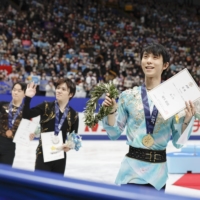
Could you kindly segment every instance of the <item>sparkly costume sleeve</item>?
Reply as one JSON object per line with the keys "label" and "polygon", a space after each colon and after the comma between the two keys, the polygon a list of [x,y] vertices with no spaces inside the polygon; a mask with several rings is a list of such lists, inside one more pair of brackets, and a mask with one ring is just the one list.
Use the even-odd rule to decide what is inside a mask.
{"label": "sparkly costume sleeve", "polygon": [[106,117],[102,120],[102,124],[108,135],[108,136],[111,140],[115,140],[119,138],[123,131],[126,125],[127,118],[128,116],[127,112],[125,108],[124,94],[122,93],[119,98],[117,113],[116,117],[116,121],[113,127],[108,124],[108,117]]}
{"label": "sparkly costume sleeve", "polygon": [[[179,119],[179,123],[177,123],[175,122],[175,118],[173,118],[172,123],[172,141],[173,145],[177,148],[179,148],[183,147],[183,145],[177,144],[177,142],[180,137],[182,133],[182,126],[184,121],[184,117],[183,117]],[[192,132],[192,129],[194,121],[194,117],[193,116],[190,122],[185,130],[186,131],[188,135],[188,140]]]}
{"label": "sparkly costume sleeve", "polygon": [[34,117],[38,116],[44,113],[45,112],[44,103],[41,104],[35,107],[31,108],[30,107],[31,98],[29,97],[25,97],[24,102],[23,114],[22,117],[26,119],[30,119]]}

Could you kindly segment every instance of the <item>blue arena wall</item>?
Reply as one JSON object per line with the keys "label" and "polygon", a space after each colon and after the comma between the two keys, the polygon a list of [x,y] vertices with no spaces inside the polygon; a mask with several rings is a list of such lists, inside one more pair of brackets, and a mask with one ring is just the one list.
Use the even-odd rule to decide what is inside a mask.
{"label": "blue arena wall", "polygon": [[[77,112],[82,113],[84,110],[86,106],[86,104],[89,99],[87,98],[73,98],[69,103],[72,108],[74,108]],[[85,134],[85,132],[83,136],[84,140],[110,140],[106,134],[98,134],[98,132],[94,133]],[[45,101],[54,101],[55,97],[36,96],[34,96],[31,102],[31,107],[33,107]],[[196,125],[198,129],[198,133],[197,131],[196,133],[191,135],[189,140],[199,140],[200,138],[200,122],[196,124]],[[11,95],[0,95],[0,101],[11,101]],[[117,140],[126,140],[126,135],[121,135],[121,137]],[[103,99],[99,99],[98,103],[96,104],[99,105],[101,105],[103,101]],[[82,134],[82,132],[79,132],[79,134]],[[98,106],[97,107],[98,110]]]}
{"label": "blue arena wall", "polygon": [[13,168],[9,166],[0,164],[0,200],[12,200],[35,199],[44,199],[53,200],[57,199],[62,200],[76,200],[74,199],[101,200],[103,199],[108,200],[160,200],[194,200],[198,198],[178,196],[159,193],[154,190],[147,188],[142,190],[138,188],[133,186],[119,187],[119,186],[100,183],[70,178],[64,177],[60,175],[52,173],[39,171],[32,172]]}
{"label": "blue arena wall", "polygon": [[[86,106],[86,104],[89,99],[87,98],[73,98],[69,103],[71,107],[75,109],[78,112],[83,112],[83,111]],[[31,103],[31,107],[33,107],[45,101],[54,101],[55,99],[55,97],[36,96],[34,98],[33,96]],[[0,95],[0,101],[11,101],[11,95]],[[102,103],[103,99],[100,99],[98,103],[98,105]]]}

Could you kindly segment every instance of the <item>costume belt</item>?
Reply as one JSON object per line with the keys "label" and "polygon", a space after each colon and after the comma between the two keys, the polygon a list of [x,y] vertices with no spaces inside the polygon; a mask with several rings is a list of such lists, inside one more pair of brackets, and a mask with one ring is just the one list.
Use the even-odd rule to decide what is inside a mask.
{"label": "costume belt", "polygon": [[143,161],[149,162],[152,163],[159,163],[166,162],[166,149],[164,150],[153,150],[147,149],[137,148],[130,146],[129,147],[129,152],[125,155],[128,157]]}

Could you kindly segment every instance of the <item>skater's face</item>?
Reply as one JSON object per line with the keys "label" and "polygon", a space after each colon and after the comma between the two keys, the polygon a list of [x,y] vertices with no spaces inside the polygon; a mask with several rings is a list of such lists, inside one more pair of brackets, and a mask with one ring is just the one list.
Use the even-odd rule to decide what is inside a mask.
{"label": "skater's face", "polygon": [[144,52],[142,57],[141,64],[142,69],[146,77],[152,78],[155,77],[160,77],[164,69],[165,70],[169,65],[169,63],[165,63],[164,64],[162,55],[155,55],[152,53],[150,53]]}
{"label": "skater's face", "polygon": [[66,83],[61,83],[63,84],[58,85],[56,89],[56,99],[59,101],[69,101],[69,99],[73,96],[70,92],[70,90],[67,85]]}
{"label": "skater's face", "polygon": [[23,91],[21,85],[17,84],[13,87],[12,92],[12,99],[15,101],[20,101],[18,102],[22,101],[25,96],[24,89]]}

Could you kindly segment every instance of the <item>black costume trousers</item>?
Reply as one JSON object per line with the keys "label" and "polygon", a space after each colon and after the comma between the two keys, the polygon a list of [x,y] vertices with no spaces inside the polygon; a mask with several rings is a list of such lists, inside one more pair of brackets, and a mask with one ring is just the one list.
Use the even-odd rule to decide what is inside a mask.
{"label": "black costume trousers", "polygon": [[64,153],[64,158],[62,159],[57,160],[48,162],[44,162],[43,158],[43,154],[41,153],[39,153],[36,158],[35,170],[39,170],[51,172],[58,173],[64,175],[66,164],[66,153]]}
{"label": "black costume trousers", "polygon": [[14,142],[13,143],[12,139],[6,138],[7,137],[0,136],[0,163],[3,164],[11,165],[12,166],[15,156],[15,152],[16,146]]}

